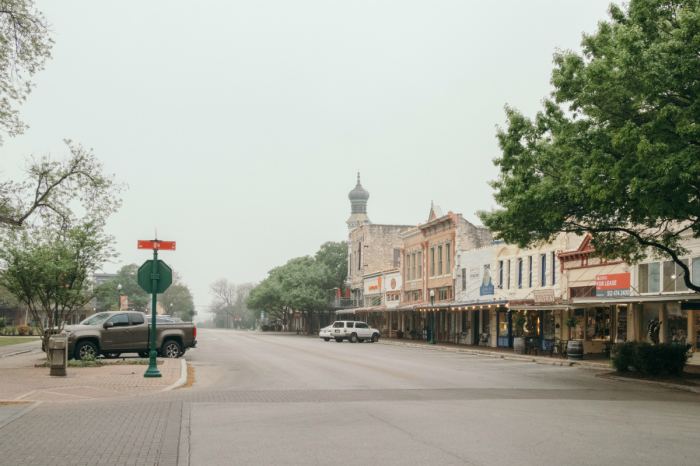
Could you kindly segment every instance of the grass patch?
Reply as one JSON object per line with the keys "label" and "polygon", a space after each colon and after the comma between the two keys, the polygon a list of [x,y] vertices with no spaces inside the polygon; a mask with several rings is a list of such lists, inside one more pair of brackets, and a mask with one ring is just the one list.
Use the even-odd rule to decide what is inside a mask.
{"label": "grass patch", "polygon": [[26,338],[22,337],[0,337],[0,347],[8,346],[11,345],[31,342],[38,341],[38,337],[33,338],[29,337]]}
{"label": "grass patch", "polygon": [[[149,359],[135,359],[113,360],[98,359],[94,358],[86,358],[79,360],[72,359],[68,361],[68,368],[85,367],[99,367],[113,365],[149,365]],[[35,367],[50,367],[50,363],[46,361],[42,364],[35,365]],[[156,360],[157,365],[161,365],[165,362],[161,359]]]}

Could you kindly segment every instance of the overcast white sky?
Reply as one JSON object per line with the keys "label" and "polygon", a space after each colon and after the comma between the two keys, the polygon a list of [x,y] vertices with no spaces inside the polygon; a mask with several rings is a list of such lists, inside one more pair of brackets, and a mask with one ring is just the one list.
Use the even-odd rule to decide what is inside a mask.
{"label": "overcast white sky", "polygon": [[549,81],[555,48],[580,50],[581,32],[594,32],[598,21],[607,17],[608,0],[554,1],[258,1],[36,1],[55,30],[53,58],[35,79],[36,89],[21,108],[22,119],[32,127],[21,137],[5,138],[0,165],[6,177],[16,177],[26,155],[65,154],[62,140],[68,138],[94,149],[110,173],[129,185],[121,211],[110,219],[108,231],[117,237],[122,263],[104,266],[109,273],[128,263],[142,263],[150,254],[136,249],[137,239],[152,239],[156,227],[160,239],[177,241],[177,251],[160,254],[190,285],[198,305],[210,304],[208,284],[223,276],[236,283],[263,280],[268,270],[294,257],[314,253],[324,241],[347,239],[346,219],[351,213],[347,193],[354,187],[358,168],[369,194],[368,215],[374,223],[416,224],[426,219],[431,199],[446,212],[451,210],[478,224],[474,212],[494,206],[489,181],[497,176],[491,159],[499,155],[494,126],[504,124],[503,107],[506,103],[533,117],[551,88]]}

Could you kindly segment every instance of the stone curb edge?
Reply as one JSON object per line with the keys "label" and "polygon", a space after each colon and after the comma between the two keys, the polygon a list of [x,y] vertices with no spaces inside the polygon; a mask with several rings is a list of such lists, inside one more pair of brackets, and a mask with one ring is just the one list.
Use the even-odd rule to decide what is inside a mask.
{"label": "stone curb edge", "polygon": [[169,391],[182,386],[187,382],[187,376],[188,378],[186,359],[181,358],[181,376],[174,384],[163,389],[160,391]]}
{"label": "stone curb edge", "polygon": [[4,420],[5,421],[0,421],[0,429],[1,429],[8,424],[24,415],[33,410],[45,402],[42,401],[35,402],[25,409],[11,417]]}
{"label": "stone curb edge", "polygon": [[499,358],[509,360],[516,360],[526,362],[532,362],[545,365],[554,365],[574,367],[589,369],[612,371],[613,369],[604,365],[598,364],[590,364],[565,360],[558,362],[554,360],[532,358],[515,355],[505,354],[479,350],[473,350],[457,348],[439,347],[432,347],[424,345],[398,342],[383,342],[381,341],[377,343],[386,345],[401,346],[425,349],[429,350],[450,352],[464,354],[468,354],[485,357]]}
{"label": "stone curb edge", "polygon": [[606,376],[605,378],[620,381],[635,382],[639,382],[658,386],[668,388],[689,392],[700,394],[700,388],[668,383],[664,382],[652,381],[639,379],[635,379],[623,377],[610,376]]}
{"label": "stone curb edge", "polygon": [[17,355],[29,353],[33,351],[34,350],[22,350],[24,351],[20,351],[2,355],[1,357],[3,358]]}

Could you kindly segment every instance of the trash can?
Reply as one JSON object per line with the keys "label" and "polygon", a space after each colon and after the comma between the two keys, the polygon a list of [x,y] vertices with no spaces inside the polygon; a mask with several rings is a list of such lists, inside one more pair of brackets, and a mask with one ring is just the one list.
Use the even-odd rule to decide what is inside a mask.
{"label": "trash can", "polygon": [[67,335],[65,331],[61,332],[61,333],[52,335],[49,340],[50,376],[66,376],[67,362]]}

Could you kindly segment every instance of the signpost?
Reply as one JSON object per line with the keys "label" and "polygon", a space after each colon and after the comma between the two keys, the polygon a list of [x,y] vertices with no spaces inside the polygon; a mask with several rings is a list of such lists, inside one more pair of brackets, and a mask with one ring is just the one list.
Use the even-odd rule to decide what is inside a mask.
{"label": "signpost", "polygon": [[156,318],[157,294],[162,293],[172,284],[172,271],[169,266],[162,261],[158,260],[157,254],[159,249],[166,250],[175,250],[175,241],[160,241],[156,239],[151,241],[138,241],[138,249],[153,249],[153,260],[148,260],[138,269],[137,276],[137,281],[140,287],[147,293],[152,294],[151,339],[149,357],[149,366],[143,376],[147,378],[161,377],[156,361]]}

